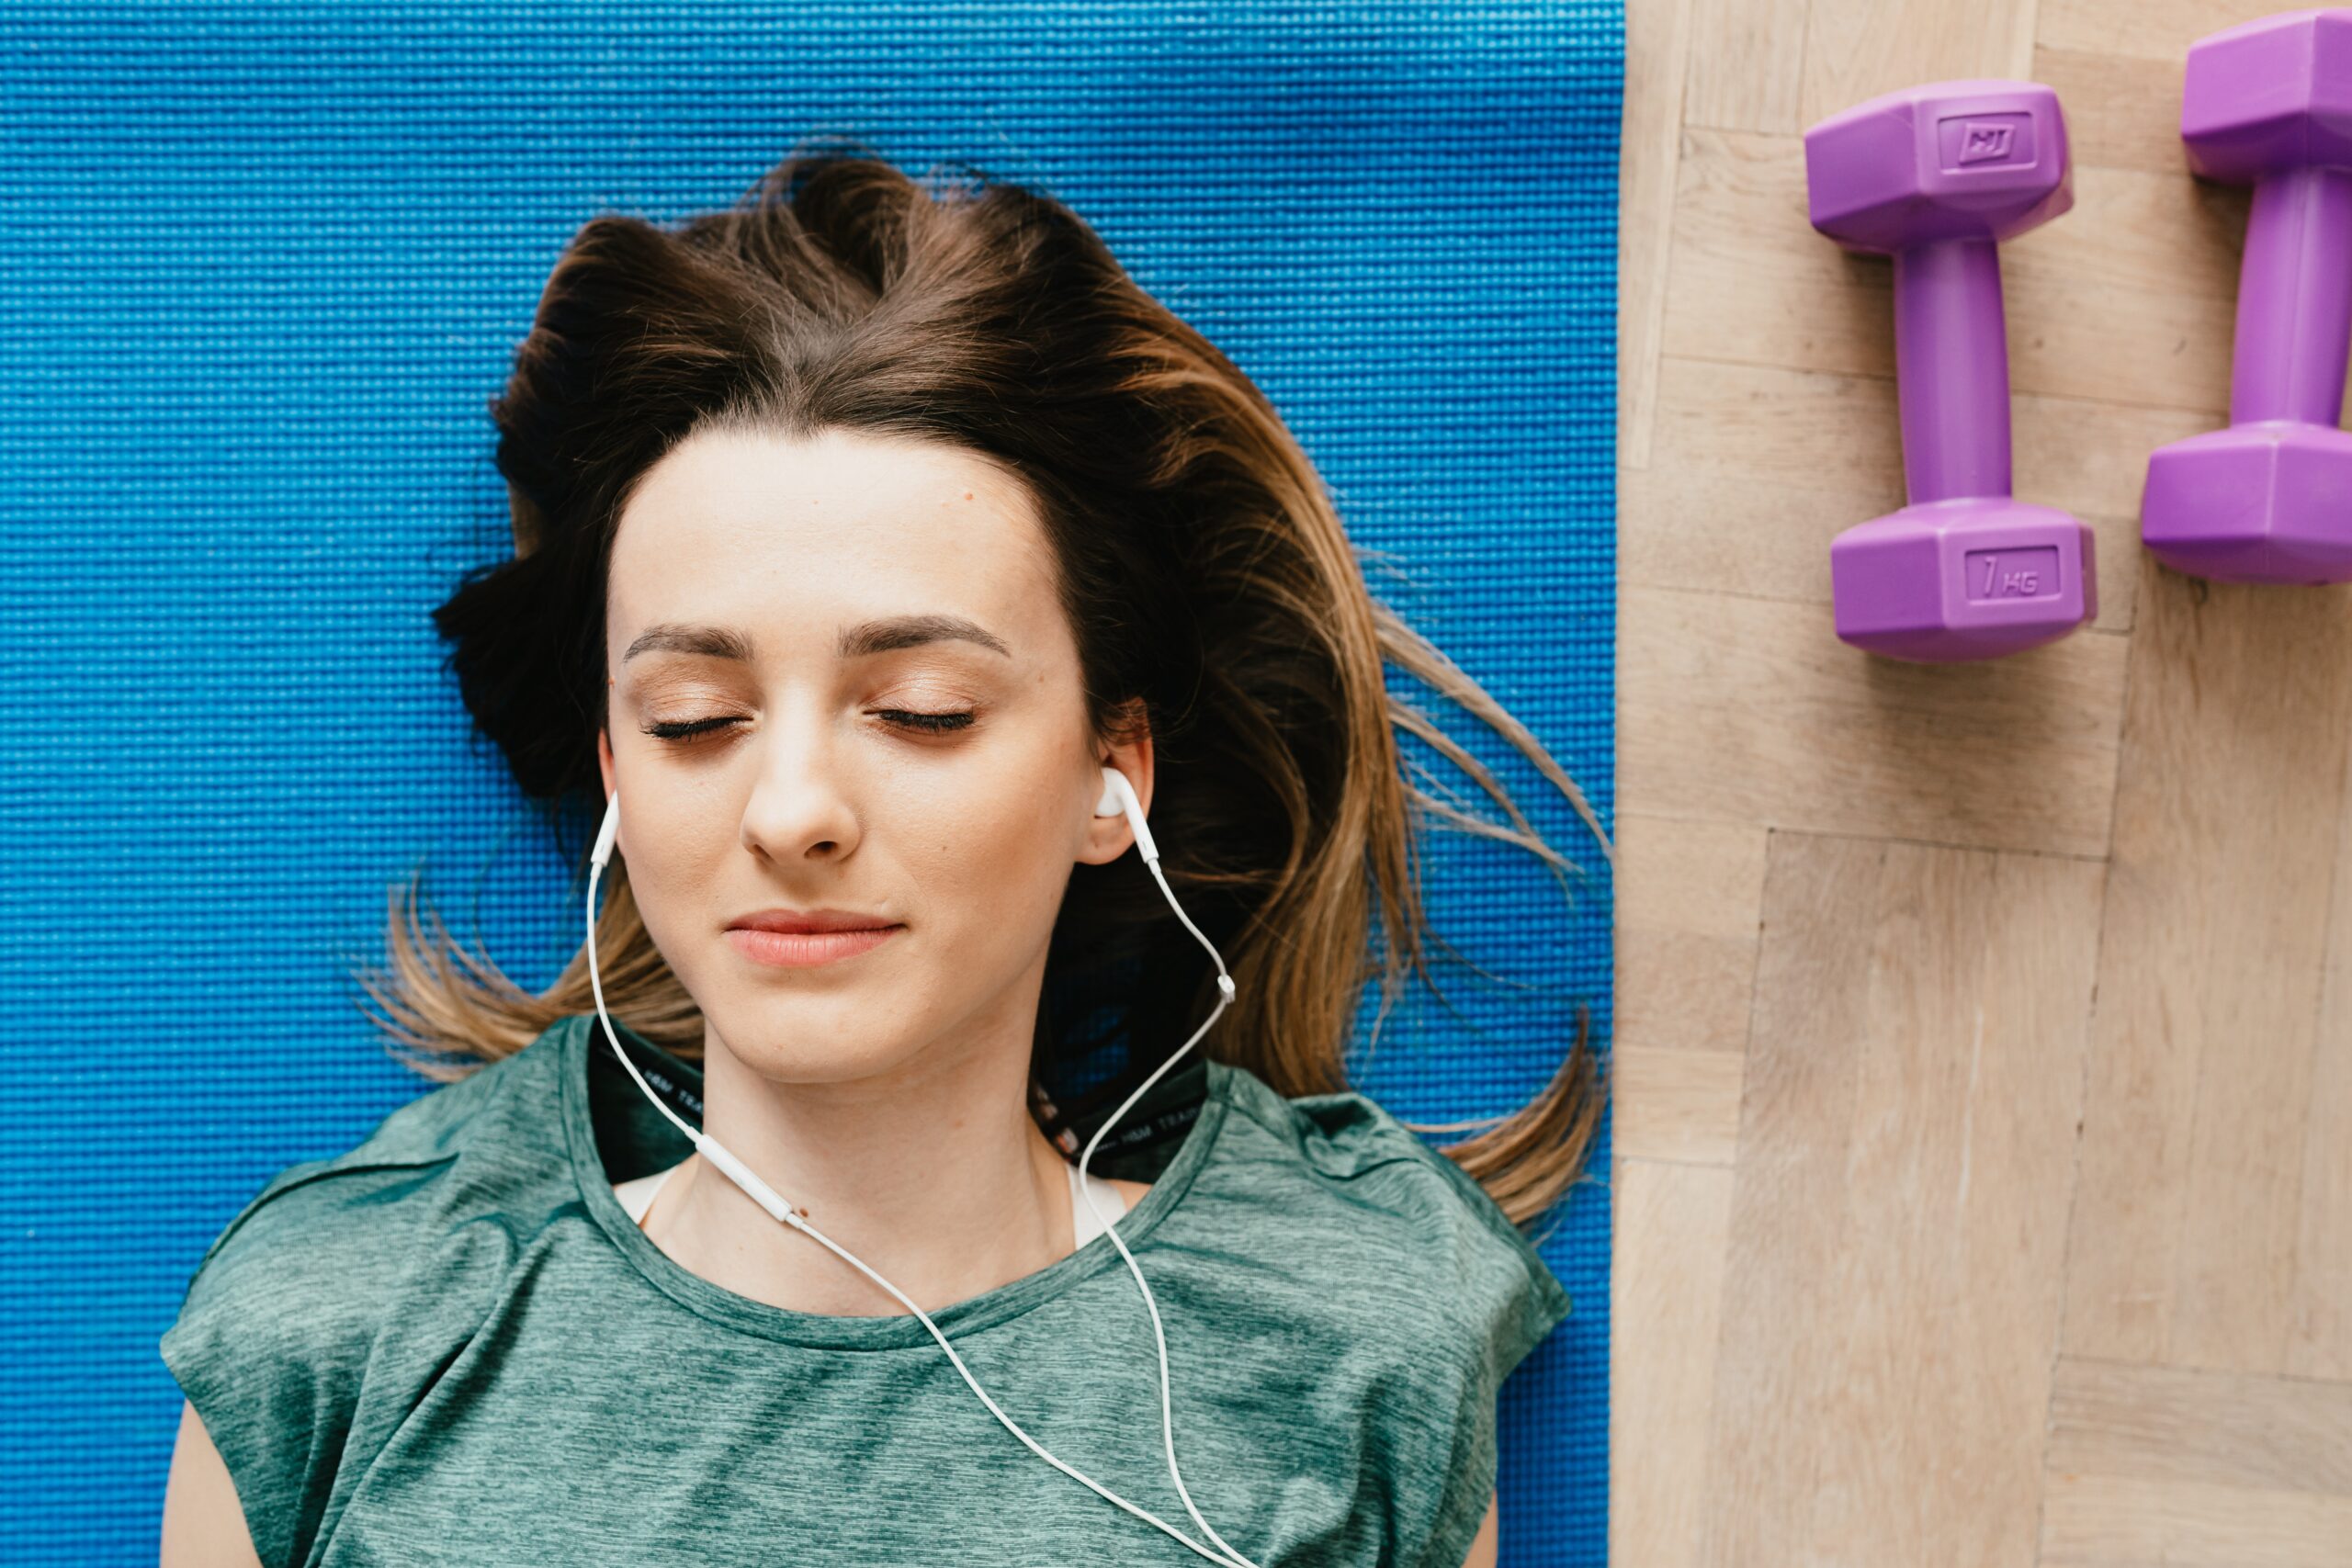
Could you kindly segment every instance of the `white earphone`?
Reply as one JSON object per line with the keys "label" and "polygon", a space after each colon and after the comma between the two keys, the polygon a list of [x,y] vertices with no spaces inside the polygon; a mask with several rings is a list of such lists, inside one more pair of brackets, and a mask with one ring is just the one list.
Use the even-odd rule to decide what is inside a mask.
{"label": "white earphone", "polygon": [[[709,1163],[729,1178],[775,1219],[808,1235],[874,1280],[922,1320],[976,1394],[1010,1431],[1040,1457],[1114,1504],[1159,1529],[1204,1556],[1235,1568],[1259,1568],[1218,1536],[1193,1504],[1178,1471],[1172,1432],[1167,1348],[1156,1301],[1118,1230],[1096,1207],[1090,1185],[1080,1180],[1088,1206],[1124,1258],[1142,1293],[1151,1318],[1159,1360],[1163,1432],[1170,1474],[1191,1517],[1222,1551],[1221,1556],[1148,1512],[1119,1497],[1047,1452],[1008,1417],[974,1380],[959,1356],[926,1314],[899,1290],[810,1224],[802,1212],[785,1202],[759,1176],[699,1129],[682,1120],[646,1081],[616,1036],[605,1003],[596,960],[596,888],[616,843],[619,824],[619,797],[614,789],[592,854],[587,902],[589,969],[599,1018],[615,1054],[655,1107],[677,1127]],[[1202,1026],[1126,1098],[1085,1145],[1078,1165],[1081,1179],[1101,1139],[1204,1034],[1236,995],[1236,987],[1216,950],[1184,914],[1159,865],[1159,854],[1132,784],[1120,770],[1104,766],[1102,793],[1093,809],[1094,817],[1126,816],[1141,856],[1181,922],[1208,952],[1217,967],[1218,999]]]}

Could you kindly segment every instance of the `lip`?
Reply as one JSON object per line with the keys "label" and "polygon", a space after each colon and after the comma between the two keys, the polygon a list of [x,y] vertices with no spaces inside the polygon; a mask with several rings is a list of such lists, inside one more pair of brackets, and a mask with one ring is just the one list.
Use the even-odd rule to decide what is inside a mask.
{"label": "lip", "polygon": [[725,933],[726,939],[739,953],[762,965],[779,967],[808,967],[831,964],[872,951],[906,928],[900,924],[835,908],[808,911],[769,910],[737,920]]}
{"label": "lip", "polygon": [[792,933],[825,932],[889,929],[898,923],[876,917],[831,908],[803,911],[776,908],[745,916],[730,922],[730,929],[764,931]]}

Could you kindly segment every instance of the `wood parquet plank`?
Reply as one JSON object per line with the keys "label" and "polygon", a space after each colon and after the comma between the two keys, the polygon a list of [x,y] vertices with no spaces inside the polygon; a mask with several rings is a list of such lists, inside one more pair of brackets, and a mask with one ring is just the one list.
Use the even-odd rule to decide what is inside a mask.
{"label": "wood parquet plank", "polygon": [[1706,1506],[1704,1457],[1724,1302],[1722,1290],[1732,1185],[1730,1168],[1626,1158],[1620,1162],[1614,1192],[1620,1247],[1612,1267],[1611,1324],[1640,1323],[1644,1332],[1629,1339],[1620,1332],[1612,1341],[1610,1539],[1611,1562],[1650,1568],[1696,1568]]}
{"label": "wood parquet plank", "polygon": [[1776,832],[1765,891],[1765,929],[1735,1179],[1721,1347],[1708,1477],[1707,1564],[2033,1563],[2050,1374],[2102,868],[2093,862]]}
{"label": "wood parquet plank", "polygon": [[2288,1371],[2305,1143],[2346,776],[2346,735],[2352,723],[2352,586],[2290,591],[2185,579],[2149,561],[2134,645],[2072,1253],[2064,1348],[2069,1354],[2169,1366],[2277,1373]]}

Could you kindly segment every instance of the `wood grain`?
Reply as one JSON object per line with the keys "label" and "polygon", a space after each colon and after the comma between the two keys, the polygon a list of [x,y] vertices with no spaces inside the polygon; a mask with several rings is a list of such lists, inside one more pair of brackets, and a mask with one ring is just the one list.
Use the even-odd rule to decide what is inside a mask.
{"label": "wood grain", "polygon": [[[1899,1564],[2352,1568],[2352,590],[2209,585],[2158,567],[2137,538],[2148,453],[2225,421],[2247,191],[2190,178],[2177,140],[2183,59],[2196,38],[2283,7],[2199,0],[1632,0],[1621,235],[1617,1243],[1611,1382],[1612,1561],[1649,1568],[1886,1568]],[[2058,89],[2068,119],[2075,208],[2002,250],[2015,493],[2081,516],[2098,536],[2099,615],[2060,644],[1984,664],[1928,667],[1861,656],[1833,637],[1826,551],[1838,533],[1905,502],[1888,263],[1845,254],[1808,223],[1802,132],[1824,116],[1898,86],[1970,76],[2037,78]]]}
{"label": "wood grain", "polygon": [[1617,1011],[1616,1041],[1620,1047],[1739,1053],[1745,1049],[1757,949],[1766,834],[1757,827],[1675,820],[1629,809],[1618,816],[1616,838],[1621,888],[1616,908]]}
{"label": "wood grain", "polygon": [[1696,1568],[1705,1510],[1704,1439],[1713,1393],[1732,1183],[1730,1169],[1628,1158],[1618,1168],[1614,1221],[1621,1246],[1611,1271],[1611,1323],[1641,1323],[1645,1331],[1629,1340],[1622,1332],[1612,1339],[1611,1560],[1652,1568]]}
{"label": "wood grain", "polygon": [[2142,624],[2136,628],[2112,860],[2068,1295],[2065,1348],[2073,1354],[2176,1366],[2285,1372],[2288,1364],[2312,1071],[2344,796],[2346,736],[2352,708],[2352,587],[2285,591],[2199,581],[2152,565]]}
{"label": "wood grain", "polygon": [[1621,589],[1619,778],[1623,796],[1656,813],[1711,820],[2082,856],[2103,856],[2109,837],[2127,639],[2090,630],[2007,660],[1935,668],[1873,659],[1836,640],[1826,606],[1629,586]]}
{"label": "wood grain", "polygon": [[2065,1217],[2102,869],[2090,862],[1776,832],[1765,893],[1766,931],[1743,1105],[1724,1290],[1741,1309],[1726,1318],[1718,1359],[1705,1562],[2031,1562]]}

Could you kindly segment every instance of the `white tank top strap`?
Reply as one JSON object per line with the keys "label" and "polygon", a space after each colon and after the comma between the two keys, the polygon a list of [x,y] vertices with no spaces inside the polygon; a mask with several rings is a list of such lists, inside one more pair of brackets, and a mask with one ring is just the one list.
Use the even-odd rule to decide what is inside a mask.
{"label": "white tank top strap", "polygon": [[615,1192],[631,1221],[640,1224],[656,1193],[672,1174],[685,1163],[682,1160],[679,1165],[648,1176],[615,1185]]}
{"label": "white tank top strap", "polygon": [[[1073,1162],[1068,1168],[1071,1196],[1075,1240],[1073,1248],[1081,1247],[1103,1231],[1081,1193],[1080,1172]],[[1126,1200],[1122,1191],[1112,1182],[1089,1172],[1083,1184],[1094,1193],[1096,1204],[1114,1224],[1126,1212]]]}

